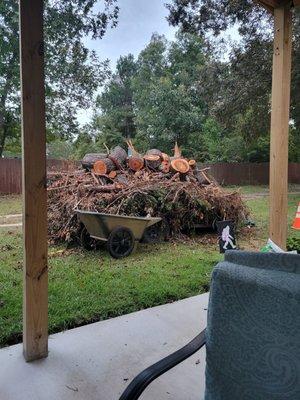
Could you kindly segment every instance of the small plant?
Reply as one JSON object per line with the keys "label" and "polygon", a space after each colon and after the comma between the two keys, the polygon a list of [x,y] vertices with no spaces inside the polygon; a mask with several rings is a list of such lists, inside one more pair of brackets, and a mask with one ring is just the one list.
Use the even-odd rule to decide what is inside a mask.
{"label": "small plant", "polygon": [[300,253],[300,237],[289,237],[287,240],[287,249],[288,251],[292,251],[296,250],[299,255]]}

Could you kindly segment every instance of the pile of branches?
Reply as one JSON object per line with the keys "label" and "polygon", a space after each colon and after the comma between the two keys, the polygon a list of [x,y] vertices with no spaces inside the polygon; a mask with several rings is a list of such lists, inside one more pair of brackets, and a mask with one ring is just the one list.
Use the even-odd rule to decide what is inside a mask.
{"label": "pile of branches", "polygon": [[[231,219],[237,224],[247,218],[248,212],[238,192],[230,193],[225,192],[209,174],[207,170],[199,170],[187,160],[189,167],[187,171],[180,172],[173,168],[168,169],[160,168],[164,160],[160,158],[160,165],[155,168],[144,165],[136,171],[128,167],[130,159],[126,158],[122,163],[119,159],[119,169],[113,169],[105,174],[97,172],[97,161],[93,162],[93,166],[83,165],[84,169],[67,173],[51,173],[48,177],[48,207],[49,235],[52,242],[69,241],[73,242],[78,239],[80,227],[76,216],[75,209],[112,214],[121,214],[129,216],[152,217],[161,217],[170,229],[171,235],[175,236],[183,231],[191,233],[196,225],[212,226],[216,220]],[[105,162],[111,166],[110,162]]]}

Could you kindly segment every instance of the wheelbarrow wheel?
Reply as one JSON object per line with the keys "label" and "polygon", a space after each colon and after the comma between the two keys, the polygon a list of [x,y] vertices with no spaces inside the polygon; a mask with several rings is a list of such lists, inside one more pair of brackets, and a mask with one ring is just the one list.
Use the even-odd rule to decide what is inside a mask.
{"label": "wheelbarrow wheel", "polygon": [[90,237],[90,235],[87,230],[85,226],[83,226],[83,227],[80,234],[80,243],[82,247],[86,250],[93,250],[97,249],[98,245],[96,240]]}
{"label": "wheelbarrow wheel", "polygon": [[148,244],[153,244],[160,243],[169,239],[170,233],[170,228],[167,222],[166,221],[162,221],[160,222],[155,224],[151,226],[146,229],[142,238],[142,242]]}
{"label": "wheelbarrow wheel", "polygon": [[118,259],[129,256],[132,252],[134,248],[135,244],[135,240],[134,236],[132,232],[129,228],[123,227],[117,227],[112,230],[109,236],[107,243],[107,247],[109,252],[112,257]]}

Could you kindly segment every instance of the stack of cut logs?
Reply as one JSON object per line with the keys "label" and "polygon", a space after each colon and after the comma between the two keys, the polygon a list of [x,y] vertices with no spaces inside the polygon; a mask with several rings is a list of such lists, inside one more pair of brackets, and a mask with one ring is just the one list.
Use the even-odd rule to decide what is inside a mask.
{"label": "stack of cut logs", "polygon": [[128,141],[128,154],[122,147],[118,146],[104,154],[87,154],[82,161],[83,170],[52,172],[48,174],[48,219],[49,236],[52,242],[71,241],[77,242],[80,230],[75,210],[79,209],[110,214],[120,214],[129,216],[152,217],[161,217],[166,225],[170,228],[171,235],[175,237],[183,232],[193,232],[194,226],[199,225],[211,226],[216,220],[231,219],[236,223],[243,220],[248,213],[239,192],[228,193],[221,188],[207,170],[197,168],[196,162],[182,157],[179,147],[175,144],[174,155],[171,157],[156,149],[149,150],[143,155],[139,154],[135,149],[131,141]]}
{"label": "stack of cut logs", "polygon": [[[176,174],[180,175],[181,180],[189,180],[196,175],[196,161],[193,159],[187,159],[182,156],[181,151],[176,142],[174,152],[172,157],[165,153],[157,149],[150,149],[143,155],[136,151],[130,139],[127,143],[129,156],[125,150],[122,147],[118,146],[109,152],[105,153],[99,153],[87,154],[82,161],[82,165],[85,170],[91,172],[95,175],[110,178],[108,179],[114,180],[120,172],[127,170],[135,172],[145,169],[149,171],[158,172],[171,175]],[[204,175],[207,179],[207,183],[211,183],[208,177]]]}

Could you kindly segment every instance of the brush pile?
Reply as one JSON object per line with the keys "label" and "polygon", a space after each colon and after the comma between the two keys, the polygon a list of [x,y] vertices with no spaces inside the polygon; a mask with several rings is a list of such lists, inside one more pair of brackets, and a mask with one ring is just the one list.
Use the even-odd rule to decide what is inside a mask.
{"label": "brush pile", "polygon": [[181,157],[180,150],[176,144],[174,156],[170,157],[156,149],[150,150],[143,156],[136,152],[131,142],[128,142],[130,157],[121,147],[117,147],[107,154],[90,154],[85,157],[82,162],[83,169],[67,173],[53,172],[48,175],[48,209],[49,231],[50,240],[55,243],[64,241],[75,242],[79,235],[79,225],[74,210],[78,209],[113,214],[121,214],[131,216],[144,216],[161,217],[168,228],[171,235],[175,236],[181,232],[192,232],[196,226],[212,226],[216,220],[231,219],[237,224],[247,217],[248,212],[238,192],[230,193],[225,192],[209,174],[207,170],[198,170],[195,160],[188,160]]}

